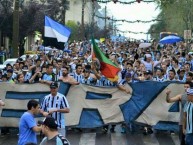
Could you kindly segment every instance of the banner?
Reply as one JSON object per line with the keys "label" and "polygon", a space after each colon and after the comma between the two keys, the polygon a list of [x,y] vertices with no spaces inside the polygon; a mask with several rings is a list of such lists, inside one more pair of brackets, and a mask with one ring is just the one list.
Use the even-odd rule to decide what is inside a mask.
{"label": "banner", "polygon": [[[179,120],[179,103],[166,103],[166,96],[165,92],[167,87],[172,91],[171,96],[183,93],[184,89],[183,84],[178,83],[166,82],[162,83],[158,82],[146,81],[148,82],[144,82],[132,83],[125,87],[129,87],[131,90],[131,94],[127,94],[115,87],[114,88],[108,87],[97,87],[80,84],[81,85],[71,85],[64,83],[60,83],[59,92],[66,96],[70,106],[70,113],[65,114],[66,124],[68,126],[76,126],[82,128],[93,128],[102,126],[106,124],[114,124],[124,122],[128,124],[134,121],[144,124],[154,126],[160,127],[159,123],[172,123],[176,124]],[[19,119],[23,113],[27,110],[27,102],[31,99],[35,99],[41,102],[45,95],[49,94],[50,92],[49,86],[42,84],[18,84],[0,83],[0,88],[1,99],[5,102],[6,106],[0,109],[0,127],[18,127]],[[164,129],[164,126],[161,127]]]}

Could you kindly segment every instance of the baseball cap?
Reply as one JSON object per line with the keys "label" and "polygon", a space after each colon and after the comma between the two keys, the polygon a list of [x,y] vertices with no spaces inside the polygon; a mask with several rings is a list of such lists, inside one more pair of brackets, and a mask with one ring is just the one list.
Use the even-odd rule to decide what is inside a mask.
{"label": "baseball cap", "polygon": [[144,74],[148,74],[152,75],[153,74],[152,71],[148,70],[144,72],[146,73]]}
{"label": "baseball cap", "polygon": [[29,66],[25,65],[22,67],[22,71],[28,71],[28,67]]}
{"label": "baseball cap", "polygon": [[148,58],[152,57],[151,54],[146,54],[144,55]]}
{"label": "baseball cap", "polygon": [[193,95],[193,88],[188,88],[187,91],[187,95]]}
{"label": "baseball cap", "polygon": [[9,69],[8,68],[7,73],[13,73],[13,69]]}
{"label": "baseball cap", "polygon": [[150,52],[150,49],[146,49],[146,52]]}
{"label": "baseball cap", "polygon": [[111,55],[116,55],[116,53],[114,52],[112,52]]}
{"label": "baseball cap", "polygon": [[128,73],[125,74],[125,78],[126,77],[130,78],[131,77],[131,73],[126,72]]}
{"label": "baseball cap", "polygon": [[38,123],[46,126],[52,129],[57,129],[58,125],[57,126],[57,122],[53,117],[49,116],[47,117],[42,121],[38,121]]}
{"label": "baseball cap", "polygon": [[50,88],[58,88],[58,83],[57,82],[53,82],[50,84]]}
{"label": "baseball cap", "polygon": [[73,60],[78,60],[78,57],[74,57]]}

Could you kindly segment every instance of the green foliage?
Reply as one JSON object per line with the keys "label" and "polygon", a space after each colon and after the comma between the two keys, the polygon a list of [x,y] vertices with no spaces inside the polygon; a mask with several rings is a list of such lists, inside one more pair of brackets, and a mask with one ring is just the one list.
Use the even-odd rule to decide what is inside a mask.
{"label": "green foliage", "polygon": [[149,32],[156,31],[157,33],[156,35],[152,33],[153,38],[154,37],[158,36],[158,33],[163,31],[172,32],[178,33],[179,35],[183,36],[184,30],[192,30],[193,28],[193,1],[191,0],[156,0],[157,3],[161,11],[158,17],[158,19],[160,19],[163,21],[153,24],[150,29]]}
{"label": "green foliage", "polygon": [[[85,29],[84,31],[84,35],[82,33],[82,26],[77,24],[76,22],[72,21],[68,21],[66,25],[68,27],[71,29],[71,33],[70,40],[71,42],[75,40],[78,41],[76,40],[80,40],[85,39],[83,38],[91,39],[92,35],[93,36],[97,39],[104,38],[108,38],[109,36],[109,32],[110,34],[109,30],[100,29],[97,25],[90,24],[86,24],[84,25]],[[84,38],[82,37],[84,36]]]}
{"label": "green foliage", "polygon": [[[19,37],[20,41],[24,40],[24,36],[25,37],[29,35],[34,34],[34,31],[39,31],[43,34],[44,24],[44,16],[47,15],[57,21],[62,22],[62,19],[64,19],[64,14],[60,15],[58,15],[62,12],[60,10],[62,7],[65,11],[69,9],[69,1],[67,0],[58,1],[48,0],[39,0],[39,2],[34,0],[27,1],[24,5],[24,0],[19,0],[20,11],[19,14]],[[0,29],[3,35],[7,36],[11,39],[12,39],[13,15],[13,8],[10,7],[13,5],[13,0],[0,0]]]}
{"label": "green foliage", "polygon": [[81,31],[80,27],[75,21],[71,21],[69,20],[66,24],[66,26],[70,28],[71,30],[71,32],[70,41],[77,40],[79,40],[81,35]]}
{"label": "green foliage", "polygon": [[11,1],[5,0],[0,0],[0,29],[4,37],[5,36],[11,37],[12,35],[12,23],[13,17],[11,16],[13,16],[11,7],[12,3]]}

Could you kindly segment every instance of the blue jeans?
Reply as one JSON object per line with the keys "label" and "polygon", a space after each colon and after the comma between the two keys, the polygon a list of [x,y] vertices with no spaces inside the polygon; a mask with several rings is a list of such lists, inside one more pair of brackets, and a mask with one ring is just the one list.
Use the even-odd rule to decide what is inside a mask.
{"label": "blue jeans", "polygon": [[189,134],[186,134],[185,140],[186,144],[187,145],[193,145],[193,133]]}

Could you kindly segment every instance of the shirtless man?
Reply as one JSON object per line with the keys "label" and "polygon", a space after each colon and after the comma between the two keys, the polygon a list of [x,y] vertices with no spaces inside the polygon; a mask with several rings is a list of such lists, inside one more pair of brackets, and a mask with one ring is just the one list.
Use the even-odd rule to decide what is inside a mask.
{"label": "shirtless man", "polygon": [[71,76],[70,76],[68,72],[69,72],[68,67],[64,67],[62,70],[62,76],[58,79],[60,80],[64,82],[64,83],[68,83],[72,85],[77,85],[80,83],[78,82]]}
{"label": "shirtless man", "polygon": [[170,96],[171,90],[167,89],[166,92],[166,101],[167,103],[171,103],[179,101],[181,104],[180,116],[179,125],[179,137],[181,144],[181,145],[185,145],[185,135],[183,133],[183,121],[184,105],[186,104],[187,100],[187,92],[186,94],[187,89],[193,86],[193,84],[190,82],[186,82],[184,85],[184,90],[185,90],[182,94],[178,94],[178,95],[172,97]]}

